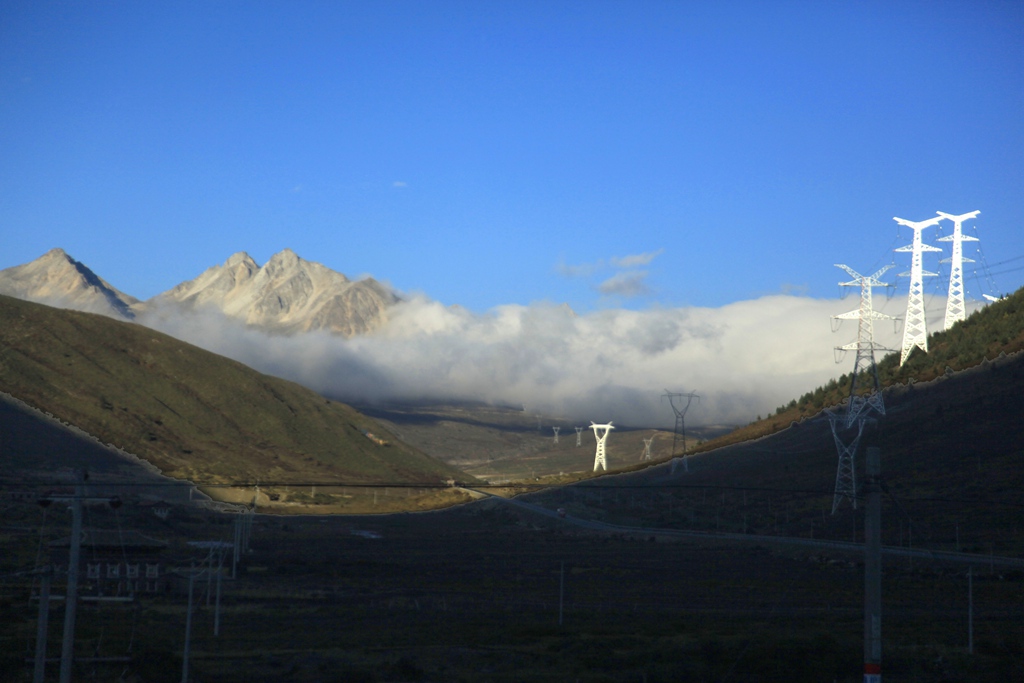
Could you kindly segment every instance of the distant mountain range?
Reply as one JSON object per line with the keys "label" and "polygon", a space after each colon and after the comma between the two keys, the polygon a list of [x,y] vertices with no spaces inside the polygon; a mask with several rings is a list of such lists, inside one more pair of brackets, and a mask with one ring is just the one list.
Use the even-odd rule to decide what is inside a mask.
{"label": "distant mountain range", "polygon": [[355,281],[318,263],[305,261],[288,248],[276,254],[262,267],[245,252],[234,253],[223,265],[212,266],[200,275],[146,301],[141,301],[116,289],[86,266],[58,248],[29,263],[0,270],[0,294],[63,308],[101,314],[122,320],[132,320],[144,312],[171,307],[184,313],[212,309],[255,328],[283,334],[323,330],[349,337],[370,332],[387,322],[388,309],[400,300],[395,294],[372,278]]}

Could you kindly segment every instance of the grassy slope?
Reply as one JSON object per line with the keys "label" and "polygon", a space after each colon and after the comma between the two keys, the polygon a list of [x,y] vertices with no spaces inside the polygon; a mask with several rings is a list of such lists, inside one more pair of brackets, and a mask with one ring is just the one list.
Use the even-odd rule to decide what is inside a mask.
{"label": "grassy slope", "polygon": [[[123,323],[101,316],[58,309],[0,296],[0,389],[99,438],[150,461],[168,475],[213,483],[246,480],[290,482],[340,480],[356,483],[369,482],[437,483],[450,476],[465,478],[464,474],[394,439],[381,425],[343,404],[328,400],[296,384],[261,374],[245,366],[138,325]],[[362,434],[365,429],[389,441],[389,446],[377,445]]]}

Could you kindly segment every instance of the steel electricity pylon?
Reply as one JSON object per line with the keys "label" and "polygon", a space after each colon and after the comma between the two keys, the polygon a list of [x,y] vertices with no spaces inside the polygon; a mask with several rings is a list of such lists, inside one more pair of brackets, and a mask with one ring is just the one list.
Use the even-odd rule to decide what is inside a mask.
{"label": "steel electricity pylon", "polygon": [[[893,320],[893,317],[873,310],[872,287],[887,287],[892,285],[880,281],[879,278],[893,266],[885,266],[869,276],[863,276],[844,264],[834,264],[849,273],[854,280],[838,283],[842,287],[860,287],[860,306],[855,310],[834,316],[833,320],[858,320],[858,334],[857,341],[836,348],[837,351],[856,351],[856,357],[852,376],[849,402],[845,417],[845,426],[849,428],[866,408],[875,410],[881,414],[885,414],[879,379],[874,355],[874,351],[888,351],[889,349],[875,342],[873,338],[873,324],[875,320]],[[872,385],[868,394],[860,394],[858,385],[863,372],[868,372]]]}
{"label": "steel electricity pylon", "polygon": [[592,422],[590,428],[594,431],[597,444],[594,467],[595,473],[600,465],[603,470],[607,471],[606,458],[606,442],[609,432],[615,428],[611,422],[601,425],[596,424]]}
{"label": "steel electricity pylon", "polygon": [[936,276],[934,272],[923,271],[923,251],[937,252],[942,250],[922,243],[921,231],[925,228],[937,225],[942,219],[941,215],[928,220],[915,222],[897,217],[893,217],[898,224],[911,228],[914,233],[912,245],[897,248],[895,252],[912,252],[911,270],[900,276],[910,276],[910,287],[901,354],[900,366],[903,365],[915,347],[927,353],[927,329],[923,291],[923,276]]}
{"label": "steel electricity pylon", "polygon": [[952,241],[952,255],[950,259],[943,259],[940,263],[950,262],[951,266],[950,279],[945,312],[944,329],[949,329],[953,324],[966,318],[966,311],[963,278],[963,262],[973,262],[973,259],[964,258],[962,254],[962,241],[978,241],[977,237],[962,235],[962,222],[976,217],[981,212],[977,210],[965,214],[953,215],[939,211],[938,215],[942,218],[954,221],[954,231],[952,235],[940,238],[936,241]]}
{"label": "steel electricity pylon", "polygon": [[[878,279],[893,266],[886,266],[869,276],[863,276],[845,265],[835,264],[852,276],[854,280],[838,283],[845,287],[859,287],[861,291],[860,304],[856,310],[834,316],[832,320],[858,319],[858,338],[856,342],[837,347],[837,351],[856,350],[855,365],[851,380],[850,394],[845,413],[829,413],[829,419],[838,455],[838,463],[832,513],[836,512],[843,500],[849,500],[856,509],[855,457],[867,417],[872,410],[881,415],[886,414],[874,355],[875,351],[889,350],[873,341],[873,321],[893,318],[873,310],[872,297],[872,287],[889,286]],[[865,394],[858,387],[860,376],[867,373],[872,385]],[[845,442],[839,433],[856,425],[856,433],[851,440]]]}
{"label": "steel electricity pylon", "polygon": [[651,453],[650,448],[653,441],[653,436],[650,438],[643,438],[643,440],[645,447],[644,451],[640,459],[648,461],[651,460]]}
{"label": "steel electricity pylon", "polygon": [[699,403],[701,397],[693,392],[687,393],[671,392],[667,389],[661,398],[667,398],[675,416],[675,421],[673,433],[672,458],[676,457],[680,453],[676,446],[681,444],[682,448],[681,454],[686,455],[685,422],[685,415],[694,399]]}

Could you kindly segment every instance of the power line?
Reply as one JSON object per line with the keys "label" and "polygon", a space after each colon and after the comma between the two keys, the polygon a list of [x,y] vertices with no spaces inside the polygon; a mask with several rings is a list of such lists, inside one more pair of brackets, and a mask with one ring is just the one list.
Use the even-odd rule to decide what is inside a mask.
{"label": "power line", "polygon": [[1016,261],[1020,260],[1024,260],[1024,255],[1019,255],[1021,256],[1012,257],[1008,259],[994,263],[988,264],[990,267],[997,266]]}
{"label": "power line", "polygon": [[[554,486],[548,484],[522,483],[490,484],[461,484],[457,487],[474,489],[500,489],[564,490],[572,487],[607,490],[702,490],[814,495],[828,496],[834,493],[828,489],[812,489],[684,483],[604,484],[598,479],[583,479],[573,484]],[[393,482],[375,483],[334,481],[266,482],[261,480],[258,484],[262,487],[291,486],[311,486],[345,488],[384,488],[441,489],[452,488],[447,484],[428,484]],[[952,497],[904,497],[903,503],[930,502],[957,504],[976,504],[997,505],[1024,509],[1024,502],[995,501],[988,497],[978,498]],[[212,484],[199,483],[195,485],[210,488],[254,488],[257,482],[241,482],[225,483],[221,482]],[[121,482],[109,484],[111,486],[139,486],[139,484]],[[182,486],[178,483],[156,483],[155,486]],[[96,487],[109,486],[105,483],[93,482]]]}

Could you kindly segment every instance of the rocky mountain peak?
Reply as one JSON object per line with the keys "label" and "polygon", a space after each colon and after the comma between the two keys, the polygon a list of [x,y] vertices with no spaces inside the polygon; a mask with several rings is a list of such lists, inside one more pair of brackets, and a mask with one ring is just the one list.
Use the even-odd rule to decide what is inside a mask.
{"label": "rocky mountain peak", "polygon": [[295,252],[288,248],[286,248],[281,251],[273,255],[265,266],[270,266],[283,269],[289,269],[297,267],[302,261]]}
{"label": "rocky mountain peak", "polygon": [[253,258],[244,251],[240,251],[230,256],[224,264],[224,267],[231,268],[240,265],[248,266],[255,270],[259,267]]}
{"label": "rocky mountain peak", "polygon": [[42,262],[51,262],[56,260],[73,261],[61,247],[51,249],[36,260]]}
{"label": "rocky mountain peak", "polygon": [[68,255],[63,249],[53,248],[34,261],[0,271],[0,293],[58,307],[97,313],[117,318],[130,319],[134,317],[131,306],[138,303],[137,299],[115,289],[86,266]]}
{"label": "rocky mountain peak", "polygon": [[275,254],[261,267],[244,252],[235,253],[221,266],[213,266],[197,278],[181,284],[150,301],[188,307],[204,306],[216,309],[253,327],[281,333],[324,330],[348,336],[365,333],[377,328],[386,321],[386,309],[398,301],[394,294],[376,282],[351,282],[346,276],[318,263],[304,260],[289,248]]}
{"label": "rocky mountain peak", "polygon": [[198,308],[211,308],[254,327],[277,333],[291,333],[318,330],[349,336],[367,333],[386,323],[388,309],[399,300],[389,289],[371,279],[352,282],[346,276],[319,263],[304,260],[289,248],[278,252],[262,268],[248,253],[240,251],[230,256],[223,264],[210,267],[196,278],[185,282],[143,303],[113,288],[89,269],[57,247],[32,262],[0,271],[0,293],[41,303],[128,319],[156,307],[172,306],[185,311]]}

